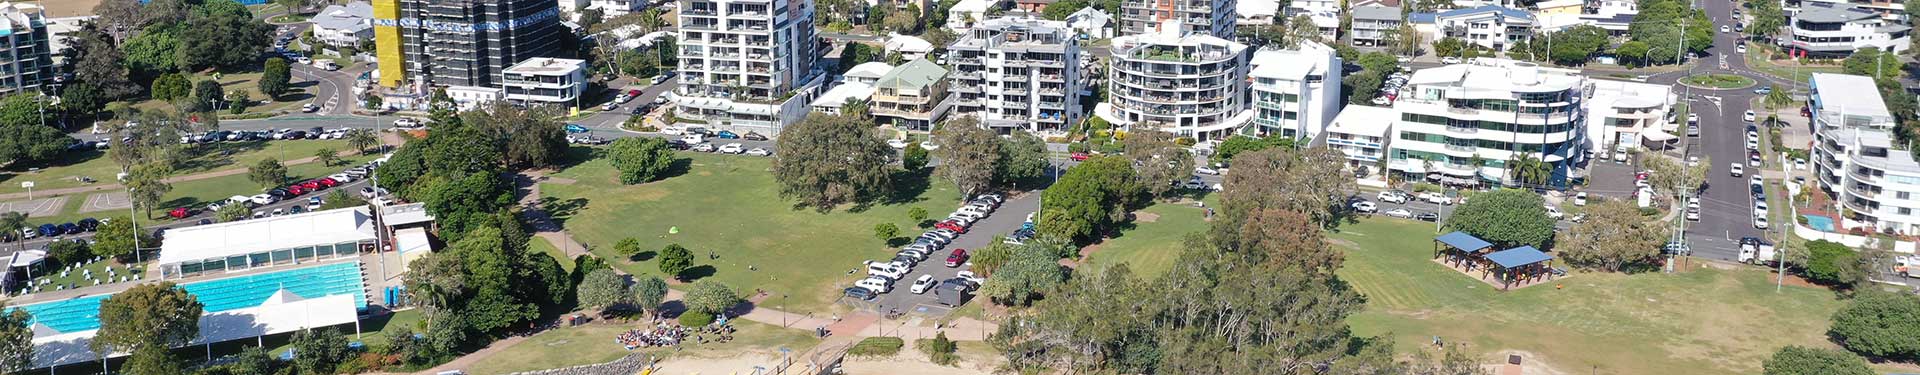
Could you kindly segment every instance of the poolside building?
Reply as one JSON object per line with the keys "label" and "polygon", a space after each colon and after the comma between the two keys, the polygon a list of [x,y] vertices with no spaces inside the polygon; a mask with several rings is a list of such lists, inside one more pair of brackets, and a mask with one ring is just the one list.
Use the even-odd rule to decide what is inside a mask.
{"label": "poolside building", "polygon": [[314,262],[335,258],[356,256],[362,247],[372,247],[378,237],[374,216],[365,207],[356,207],[174,229],[167,232],[167,240],[162,243],[160,257],[152,264],[157,264],[164,279],[171,279]]}

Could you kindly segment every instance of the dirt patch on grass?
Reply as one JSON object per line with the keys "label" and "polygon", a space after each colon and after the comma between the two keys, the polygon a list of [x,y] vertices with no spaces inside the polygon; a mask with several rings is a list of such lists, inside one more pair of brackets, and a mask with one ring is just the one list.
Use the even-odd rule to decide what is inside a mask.
{"label": "dirt patch on grass", "polygon": [[546,177],[541,181],[544,183],[550,183],[564,185],[571,185],[577,183],[578,181],[573,179],[558,177]]}
{"label": "dirt patch on grass", "polygon": [[1359,249],[1358,244],[1352,241],[1343,239],[1333,238],[1328,238],[1327,241],[1329,244],[1335,247],[1340,247],[1348,249]]}
{"label": "dirt patch on grass", "polygon": [[1152,223],[1157,222],[1160,217],[1158,214],[1140,211],[1133,213],[1134,221],[1138,223]]}
{"label": "dirt patch on grass", "polygon": [[[1495,367],[1500,369],[1498,373],[1504,375],[1510,374],[1523,375],[1564,375],[1568,373],[1556,368],[1551,364],[1543,360],[1543,356],[1528,351],[1505,349],[1501,349],[1492,353],[1493,360],[1498,364],[1490,367]],[[1508,362],[1509,356],[1521,356],[1521,365],[1513,365]]]}

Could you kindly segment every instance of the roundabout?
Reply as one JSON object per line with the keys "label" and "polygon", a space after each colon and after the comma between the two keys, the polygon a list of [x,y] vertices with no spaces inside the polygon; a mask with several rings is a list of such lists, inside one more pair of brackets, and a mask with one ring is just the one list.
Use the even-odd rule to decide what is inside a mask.
{"label": "roundabout", "polygon": [[1755,79],[1736,74],[1718,73],[1693,74],[1682,78],[1677,82],[1683,85],[1697,89],[1718,90],[1727,90],[1751,87],[1758,83]]}

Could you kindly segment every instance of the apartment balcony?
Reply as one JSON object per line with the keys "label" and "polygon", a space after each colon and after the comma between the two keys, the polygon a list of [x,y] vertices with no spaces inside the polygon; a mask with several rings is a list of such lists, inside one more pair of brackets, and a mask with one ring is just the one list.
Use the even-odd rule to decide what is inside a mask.
{"label": "apartment balcony", "polygon": [[1036,90],[1039,94],[1046,95],[1051,95],[1055,96],[1064,95],[1064,90],[1057,88],[1043,88]]}
{"label": "apartment balcony", "polygon": [[726,17],[731,18],[749,18],[758,19],[767,17],[768,13],[761,11],[732,11],[727,14]]}
{"label": "apartment balcony", "polygon": [[1018,88],[1006,88],[1001,92],[1005,95],[1024,95],[1030,92],[1029,90],[1023,87]]}
{"label": "apartment balcony", "polygon": [[959,57],[951,60],[956,64],[984,65],[984,57]]}
{"label": "apartment balcony", "polygon": [[981,71],[954,71],[949,77],[960,79],[978,79],[982,77]]}
{"label": "apartment balcony", "polygon": [[1448,113],[1452,114],[1463,115],[1476,115],[1482,112],[1478,109],[1459,107],[1447,107],[1446,109]]}
{"label": "apartment balcony", "polygon": [[1473,152],[1478,150],[1478,148],[1474,146],[1462,145],[1448,144],[1444,144],[1444,148],[1449,151],[1468,152]]}
{"label": "apartment balcony", "polygon": [[1452,126],[1450,125],[1445,127],[1446,130],[1451,133],[1463,134],[1467,134],[1469,135],[1477,133],[1479,129],[1474,127],[1464,127]]}
{"label": "apartment balcony", "polygon": [[1064,110],[1066,107],[1064,102],[1060,101],[1039,101],[1037,107],[1043,109],[1047,109]]}
{"label": "apartment balcony", "polygon": [[716,24],[707,24],[690,23],[679,27],[684,30],[700,30],[715,31],[719,30],[718,25]]}
{"label": "apartment balcony", "polygon": [[688,9],[684,9],[680,11],[680,15],[705,16],[712,16],[716,15],[716,11],[712,9],[697,9],[692,8]]}
{"label": "apartment balcony", "polygon": [[949,88],[949,92],[960,93],[979,93],[983,92],[982,86],[969,84],[956,84]]}
{"label": "apartment balcony", "polygon": [[1865,187],[1859,184],[1850,184],[1847,188],[1848,193],[1857,197],[1872,200],[1876,199],[1879,192]]}
{"label": "apartment balcony", "polygon": [[1039,76],[1040,80],[1050,82],[1064,82],[1064,77],[1060,75],[1054,74],[1043,74]]}
{"label": "apartment balcony", "polygon": [[1050,59],[1039,59],[1035,60],[1030,60],[1034,66],[1059,68],[1064,67],[1064,63],[1060,60]]}
{"label": "apartment balcony", "polygon": [[1847,169],[1848,176],[1855,181],[1868,182],[1877,182],[1879,178],[1866,173],[1862,173],[1859,168]]}

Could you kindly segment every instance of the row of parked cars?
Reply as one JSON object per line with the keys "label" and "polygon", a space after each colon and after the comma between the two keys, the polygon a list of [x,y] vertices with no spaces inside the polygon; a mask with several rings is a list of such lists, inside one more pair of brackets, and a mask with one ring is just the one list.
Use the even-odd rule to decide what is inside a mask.
{"label": "row of parked cars", "polygon": [[[392,156],[390,154],[361,165],[349,168],[333,175],[295,183],[282,187],[277,187],[264,193],[252,196],[236,195],[223,201],[215,202],[204,207],[207,212],[217,211],[228,205],[246,205],[249,209],[271,204],[345,184],[365,178]],[[319,208],[325,201],[319,196],[309,197],[306,206],[295,205],[284,210],[280,209],[254,212],[252,216],[256,218],[289,214],[296,214]],[[365,186],[359,193],[363,198],[370,199],[386,194],[385,189],[377,189],[371,186]],[[180,207],[169,210],[169,216],[176,218],[186,218],[196,214],[189,207]]]}
{"label": "row of parked cars", "polygon": [[[846,296],[861,300],[871,300],[891,291],[895,284],[909,275],[913,268],[930,257],[936,256],[959,236],[968,232],[971,225],[987,217],[1004,202],[1004,197],[998,194],[986,194],[978,197],[934,225],[935,228],[914,239],[912,243],[901,248],[892,259],[885,261],[868,261],[865,266],[869,277],[858,281],[844,291]],[[981,280],[970,271],[962,271],[954,278],[937,282],[932,274],[921,275],[913,281],[908,290],[915,294],[922,294],[937,288],[954,290],[963,293],[970,293],[978,288]],[[965,249],[954,248],[948,251],[943,264],[949,268],[957,268],[966,264],[970,256]],[[943,298],[942,303],[957,301]]]}
{"label": "row of parked cars", "polygon": [[56,237],[71,234],[78,234],[96,231],[99,226],[105,222],[103,219],[85,218],[78,221],[58,224],[49,223],[40,225],[36,227],[31,226],[17,229],[19,231],[0,231],[0,241],[8,242],[45,237]]}
{"label": "row of parked cars", "polygon": [[272,130],[246,131],[229,131],[225,130],[211,131],[196,135],[183,135],[180,139],[181,144],[194,143],[230,142],[277,140],[327,139],[344,139],[351,128],[327,129],[315,126],[304,130],[287,128]]}

